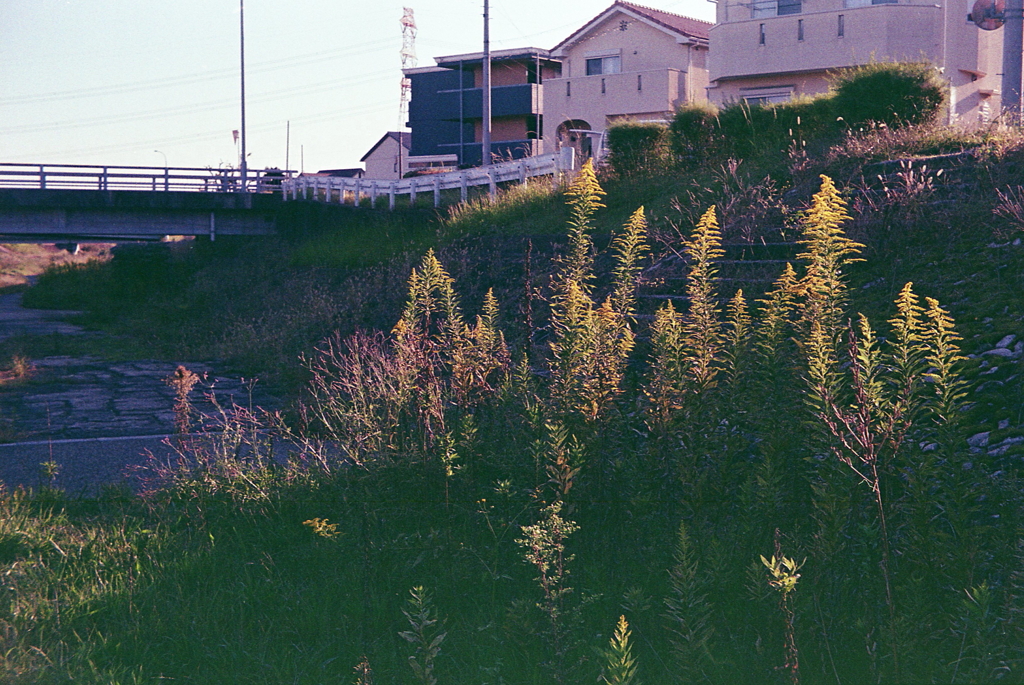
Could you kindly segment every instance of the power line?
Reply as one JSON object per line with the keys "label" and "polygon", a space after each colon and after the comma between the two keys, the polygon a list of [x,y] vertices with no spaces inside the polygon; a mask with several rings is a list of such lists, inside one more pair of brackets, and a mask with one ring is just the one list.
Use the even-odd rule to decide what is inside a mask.
{"label": "power line", "polygon": [[[89,148],[63,149],[38,153],[39,158],[54,157],[60,155],[75,156],[130,151],[136,149],[214,140],[228,136],[223,129],[216,132],[206,132],[171,138],[153,139],[115,145],[96,146]],[[313,116],[289,119],[293,123],[313,124],[352,116],[375,113],[390,110],[393,106],[393,101],[369,103],[357,108],[335,111]],[[276,130],[285,124],[285,120],[277,120],[249,129],[254,132],[261,133]]]}
{"label": "power line", "polygon": [[[10,106],[120,94],[171,87],[227,78],[234,78],[237,74],[237,69],[225,68],[176,77],[153,79],[114,85],[0,99],[0,106]],[[256,64],[253,68],[248,69],[249,73],[262,73],[312,64],[333,60],[350,54],[363,52],[365,48],[378,45],[394,44],[393,40],[389,38],[372,41],[340,49],[335,51],[310,53],[280,60],[269,61]]]}
{"label": "power line", "polygon": [[[124,123],[223,109],[234,106],[237,102],[233,99],[221,99],[162,109],[62,122],[55,122],[40,124],[28,124],[0,129],[0,134],[7,135],[45,132],[57,130]],[[375,81],[380,76],[391,73],[391,69],[364,74],[362,78],[355,80],[345,78],[308,85],[270,91],[262,95],[248,98],[251,103],[270,102],[296,96],[315,94],[336,88],[340,85],[355,86]]]}

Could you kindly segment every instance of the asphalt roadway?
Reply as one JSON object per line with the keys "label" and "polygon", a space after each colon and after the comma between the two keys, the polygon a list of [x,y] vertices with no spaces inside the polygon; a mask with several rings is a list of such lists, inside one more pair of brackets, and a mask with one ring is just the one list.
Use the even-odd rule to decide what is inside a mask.
{"label": "asphalt roadway", "polygon": [[[52,484],[70,494],[95,494],[106,485],[125,484],[131,487],[139,485],[132,468],[147,464],[153,458],[164,461],[175,455],[169,441],[174,428],[174,392],[163,380],[173,373],[179,363],[163,361],[106,362],[97,358],[46,357],[29,359],[35,369],[29,382],[0,385],[0,420],[4,421],[10,443],[0,444],[0,481],[8,488],[20,486],[35,488]],[[189,363],[187,367],[205,378],[193,392],[194,408],[209,417],[219,413],[207,399],[214,393],[220,406],[229,407],[235,400],[246,406],[274,407],[277,400],[243,379],[216,374],[212,364]],[[0,341],[18,335],[95,335],[63,320],[70,312],[42,311],[22,308],[20,294],[0,295]],[[52,462],[60,467],[52,482],[46,477],[41,463]]]}
{"label": "asphalt roadway", "polygon": [[145,465],[150,458],[165,460],[173,456],[173,451],[168,443],[169,435],[151,435],[34,441],[0,444],[0,480],[9,488],[23,486],[37,489],[51,484],[41,465],[46,462],[54,462],[60,467],[52,484],[72,495],[95,495],[108,485],[124,485],[134,490],[139,485],[132,468]]}

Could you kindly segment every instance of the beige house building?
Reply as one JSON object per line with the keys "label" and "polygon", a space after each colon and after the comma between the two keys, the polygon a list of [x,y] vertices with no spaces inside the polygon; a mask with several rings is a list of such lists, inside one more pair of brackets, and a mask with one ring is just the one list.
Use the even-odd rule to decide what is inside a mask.
{"label": "beige house building", "polygon": [[665,121],[679,105],[695,100],[703,100],[708,82],[708,44],[710,23],[618,0],[614,4],[553,48],[549,57],[561,61],[561,75],[543,80],[543,149],[549,153],[568,145],[579,148],[590,144],[590,139],[576,132],[583,130],[603,132],[615,120],[628,119]]}
{"label": "beige house building", "polygon": [[365,164],[365,177],[373,179],[397,179],[402,177],[410,170],[409,159],[410,133],[389,131],[359,160]]}
{"label": "beige house building", "polygon": [[970,0],[752,0],[718,0],[717,21],[710,31],[711,53],[709,99],[717,105],[742,100],[752,103],[781,102],[797,95],[824,93],[828,88],[828,70],[879,61],[929,61],[941,69],[951,88],[950,123],[972,124],[986,121],[1000,112],[1002,31],[983,31],[967,18],[972,4]]}

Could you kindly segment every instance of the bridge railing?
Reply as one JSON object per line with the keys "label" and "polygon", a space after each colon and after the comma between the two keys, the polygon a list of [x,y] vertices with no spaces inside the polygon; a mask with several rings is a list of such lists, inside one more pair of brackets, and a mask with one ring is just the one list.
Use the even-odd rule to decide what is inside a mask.
{"label": "bridge railing", "polygon": [[[0,163],[0,187],[42,189],[215,192],[243,192],[240,169],[228,169],[123,166]],[[294,175],[294,171],[271,169],[248,169],[244,191],[250,192],[277,192],[286,180]]]}
{"label": "bridge railing", "polygon": [[281,187],[285,200],[310,199],[330,203],[359,205],[362,199],[368,198],[372,207],[376,206],[378,198],[388,197],[389,209],[395,209],[397,196],[408,195],[410,204],[415,204],[418,194],[432,193],[435,208],[441,204],[441,194],[443,190],[459,189],[461,202],[467,201],[469,187],[488,185],[493,196],[497,184],[512,181],[526,182],[527,178],[551,175],[554,183],[560,183],[562,173],[574,170],[573,148],[566,148],[557,153],[537,156],[475,168],[402,179],[389,180],[308,175],[285,180]]}

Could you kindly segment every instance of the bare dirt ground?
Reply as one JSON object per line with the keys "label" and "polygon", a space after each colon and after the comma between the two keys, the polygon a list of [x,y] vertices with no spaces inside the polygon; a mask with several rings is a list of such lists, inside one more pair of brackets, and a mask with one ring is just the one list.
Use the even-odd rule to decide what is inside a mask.
{"label": "bare dirt ground", "polygon": [[0,244],[0,288],[25,284],[33,276],[39,275],[48,267],[54,265],[83,263],[93,260],[106,260],[110,258],[112,244],[104,243],[74,244]]}

